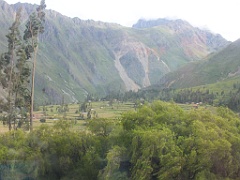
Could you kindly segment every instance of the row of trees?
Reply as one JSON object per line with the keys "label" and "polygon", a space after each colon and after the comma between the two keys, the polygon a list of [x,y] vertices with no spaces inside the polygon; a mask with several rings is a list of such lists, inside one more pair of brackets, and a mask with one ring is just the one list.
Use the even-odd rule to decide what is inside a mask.
{"label": "row of trees", "polygon": [[130,91],[125,93],[112,93],[104,98],[108,100],[117,99],[121,101],[134,101],[145,100],[150,102],[159,99],[165,101],[173,101],[177,103],[190,103],[194,102],[197,103],[202,102],[206,104],[218,106],[224,106],[238,112],[240,111],[240,87],[239,83],[235,83],[234,85],[233,83],[233,88],[228,92],[220,91],[222,92],[212,92],[211,93],[209,89],[195,89],[197,90],[189,89],[170,89],[172,88],[163,89],[151,88],[153,89],[140,90],[137,92]]}
{"label": "row of trees", "polygon": [[[33,117],[34,95],[35,74],[38,49],[38,35],[44,32],[44,28],[43,24],[45,20],[45,15],[44,10],[46,7],[45,2],[46,1],[42,0],[36,11],[36,12],[31,13],[27,21],[23,35],[22,36],[20,31],[21,19],[21,7],[17,12],[14,21],[12,25],[9,29],[9,33],[6,35],[8,43],[8,47],[7,51],[1,55],[0,62],[0,76],[1,84],[6,91],[7,92],[7,96],[6,100],[2,102],[3,111],[7,112],[7,122],[9,126],[9,130],[13,129],[12,128],[12,123],[16,124],[15,121],[17,118],[17,116],[26,117],[28,110],[30,115],[30,129],[32,132],[33,126]],[[30,88],[29,87],[29,83],[31,83]]]}
{"label": "row of trees", "polygon": [[234,90],[229,92],[230,93],[225,93],[222,97],[219,102],[220,105],[226,106],[235,111],[239,112],[240,110],[240,88],[236,89],[232,89]]}
{"label": "row of trees", "polygon": [[238,116],[228,109],[224,108],[218,108],[214,114],[206,109],[200,109],[189,111],[184,111],[175,104],[157,101],[150,104],[146,104],[142,106],[136,111],[126,112],[119,120],[99,119],[91,119],[87,125],[87,131],[73,131],[67,121],[58,121],[55,125],[51,127],[44,125],[30,133],[26,133],[20,130],[0,135],[0,179],[82,179],[86,180],[95,179],[102,179],[107,180],[122,179],[126,180],[130,179],[137,180],[142,179],[146,180],[161,179],[177,179],[181,180],[188,179],[208,179],[215,180],[240,179],[240,157],[239,153],[240,143],[240,120]]}

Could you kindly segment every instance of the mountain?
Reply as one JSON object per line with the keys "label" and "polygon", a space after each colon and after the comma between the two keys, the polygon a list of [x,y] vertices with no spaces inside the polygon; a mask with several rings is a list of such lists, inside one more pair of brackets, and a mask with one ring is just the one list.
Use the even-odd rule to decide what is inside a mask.
{"label": "mountain", "polygon": [[[36,79],[36,99],[39,104],[44,103],[59,103],[64,99],[65,102],[73,102],[84,99],[89,94],[101,97],[113,92],[132,90],[135,91],[141,88],[150,86],[158,82],[167,73],[177,69],[190,62],[200,60],[208,55],[225,47],[230,43],[220,36],[194,27],[185,21],[179,20],[171,20],[161,19],[149,22],[141,20],[131,28],[124,27],[117,24],[100,22],[89,20],[84,21],[78,18],[71,18],[64,16],[57,12],[52,10],[47,10],[46,15],[45,32],[40,38],[40,43]],[[36,7],[36,5],[18,3],[13,5],[9,5],[4,1],[0,0],[0,24],[1,28],[0,39],[0,54],[6,50],[6,40],[5,36],[8,28],[13,21],[15,10],[21,6],[23,7],[23,27],[28,16]],[[144,24],[155,24],[148,27]]]}
{"label": "mountain", "polygon": [[227,81],[233,79],[239,79],[240,75],[240,39],[239,39],[217,53],[211,54],[204,60],[187,64],[187,65],[182,67],[177,70],[166,75],[162,78],[160,82],[160,86],[164,87],[181,88],[185,88],[203,85],[209,84],[213,84],[218,82]]}

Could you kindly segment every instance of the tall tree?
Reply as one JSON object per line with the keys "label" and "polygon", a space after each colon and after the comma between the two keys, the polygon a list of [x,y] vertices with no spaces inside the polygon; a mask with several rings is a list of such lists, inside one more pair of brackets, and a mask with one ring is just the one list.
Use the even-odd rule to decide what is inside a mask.
{"label": "tall tree", "polygon": [[[21,114],[21,121],[26,121],[26,115],[27,109],[29,109],[30,104],[29,91],[28,86],[29,88],[29,78],[31,74],[31,73],[27,60],[28,60],[27,55],[25,51],[25,46],[26,45],[22,44],[17,51],[18,60],[17,58],[17,60],[15,70],[16,68],[15,77],[15,82],[13,87],[14,93],[15,102],[14,106],[20,110]],[[19,122],[19,125],[23,123],[24,122]],[[14,125],[15,127],[15,122]]]}
{"label": "tall tree", "polygon": [[24,32],[24,41],[25,39],[27,45],[26,48],[26,52],[28,57],[32,59],[33,64],[32,65],[32,76],[31,80],[30,103],[30,131],[34,130],[33,129],[33,115],[34,97],[35,77],[36,66],[38,49],[38,42],[39,34],[43,33],[44,32],[44,28],[43,24],[45,21],[45,13],[44,11],[46,7],[45,0],[41,0],[41,2],[37,9],[36,8],[36,12],[34,12],[30,15],[28,20],[26,24],[26,28]]}
{"label": "tall tree", "polygon": [[7,100],[6,110],[8,111],[8,120],[9,130],[13,129],[12,128],[12,122],[14,118],[14,114],[15,102],[16,100],[14,95],[15,91],[16,79],[16,66],[18,55],[18,50],[20,50],[22,46],[21,45],[21,37],[19,29],[20,24],[21,12],[21,7],[17,12],[15,18],[15,20],[12,25],[9,29],[9,34],[6,35],[8,43],[8,51],[2,54],[0,63],[1,75],[1,83],[4,88],[6,88],[8,93]]}

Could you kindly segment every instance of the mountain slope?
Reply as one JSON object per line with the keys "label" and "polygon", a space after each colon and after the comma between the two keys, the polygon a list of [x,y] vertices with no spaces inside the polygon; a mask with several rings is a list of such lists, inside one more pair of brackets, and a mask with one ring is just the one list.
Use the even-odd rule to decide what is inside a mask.
{"label": "mountain slope", "polygon": [[240,75],[240,39],[232,43],[222,50],[214,54],[209,55],[205,60],[197,62],[191,63],[181,68],[174,72],[172,72],[163,77],[160,82],[161,86],[167,87],[180,88],[192,87],[201,85],[210,84],[229,79],[239,77]]}
{"label": "mountain slope", "polygon": [[[36,98],[38,103],[60,103],[63,99],[67,102],[72,102],[84,99],[87,94],[93,94],[99,97],[107,95],[109,93],[130,90],[135,90],[152,85],[159,81],[162,76],[180,67],[189,62],[199,60],[206,56],[210,53],[222,48],[229,43],[219,35],[215,35],[195,28],[185,21],[177,20],[165,20],[168,25],[160,25],[149,28],[128,28],[115,24],[100,22],[96,22],[91,20],[85,21],[75,18],[71,18],[64,16],[57,12],[47,9],[46,14],[45,32],[40,38],[40,44],[38,61],[37,65],[36,88]],[[0,0],[0,24],[2,28],[0,36],[0,54],[4,50],[6,43],[4,36],[13,20],[14,11],[21,6],[23,6],[23,22],[27,19],[28,14],[31,13],[36,6],[18,3],[14,5],[10,5]]]}

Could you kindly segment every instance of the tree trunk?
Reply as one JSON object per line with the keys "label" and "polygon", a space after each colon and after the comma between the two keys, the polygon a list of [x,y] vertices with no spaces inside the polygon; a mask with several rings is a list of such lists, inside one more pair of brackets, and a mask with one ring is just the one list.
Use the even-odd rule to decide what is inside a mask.
{"label": "tree trunk", "polygon": [[14,52],[13,52],[15,47],[15,43],[13,43],[13,49],[11,51],[11,60],[10,73],[9,82],[8,86],[9,90],[8,98],[9,102],[9,117],[8,121],[9,125],[9,131],[11,131],[12,127],[12,120],[13,110],[12,112],[13,108],[12,99],[13,86],[12,82],[13,84],[12,80],[13,78],[13,74],[14,58]]}
{"label": "tree trunk", "polygon": [[33,116],[34,100],[34,92],[35,82],[35,78],[36,62],[36,57],[37,59],[36,55],[37,57],[38,45],[35,49],[34,47],[34,59],[33,63],[32,76],[32,83],[31,90],[30,94],[31,92],[30,99],[31,97],[30,112],[30,131],[34,130],[33,129]]}

